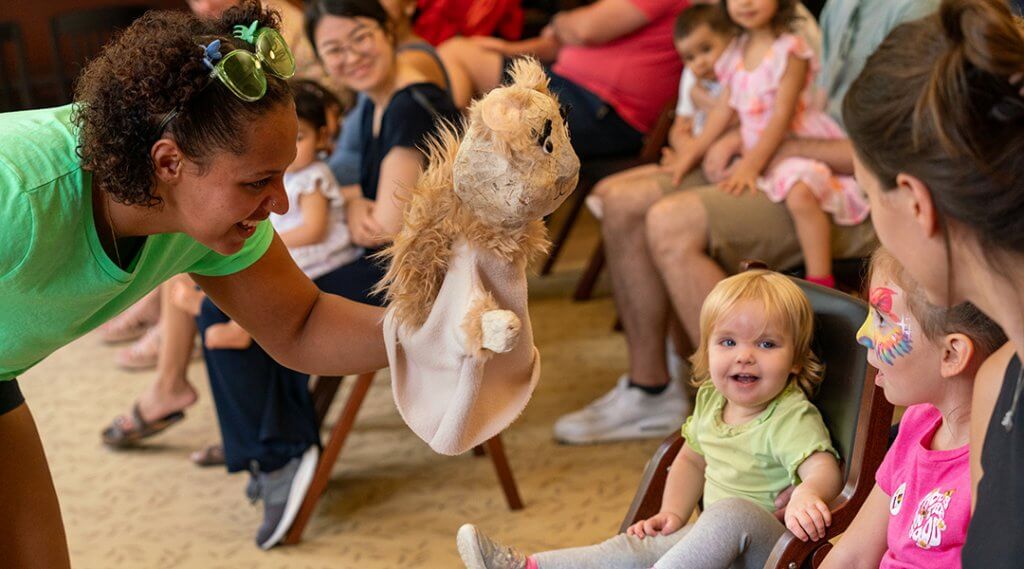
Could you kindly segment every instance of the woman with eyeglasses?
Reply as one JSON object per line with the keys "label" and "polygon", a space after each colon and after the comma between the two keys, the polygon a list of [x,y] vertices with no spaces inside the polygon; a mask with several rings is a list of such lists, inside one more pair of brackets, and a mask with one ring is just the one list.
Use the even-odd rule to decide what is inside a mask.
{"label": "woman with eyeglasses", "polygon": [[35,424],[15,378],[60,347],[101,324],[175,274],[188,271],[218,306],[242,324],[277,361],[306,372],[340,376],[386,366],[380,323],[382,310],[320,292],[296,266],[266,220],[270,212],[283,213],[289,209],[281,179],[295,155],[297,120],[285,78],[295,70],[289,51],[275,30],[277,16],[248,1],[215,21],[176,12],[150,12],[130,27],[88,66],[78,83],[75,105],[0,115],[0,288],[0,549],[4,567],[69,567],[69,557],[57,496]]}
{"label": "woman with eyeglasses", "polygon": [[307,5],[306,16],[307,33],[327,72],[367,99],[365,105],[346,119],[346,123],[354,126],[360,132],[359,148],[361,156],[359,185],[346,188],[347,214],[355,243],[371,249],[385,245],[400,227],[402,213],[401,190],[414,184],[426,157],[419,148],[423,141],[445,120],[456,122],[459,117],[447,89],[421,67],[397,56],[397,31],[379,0],[317,0]]}

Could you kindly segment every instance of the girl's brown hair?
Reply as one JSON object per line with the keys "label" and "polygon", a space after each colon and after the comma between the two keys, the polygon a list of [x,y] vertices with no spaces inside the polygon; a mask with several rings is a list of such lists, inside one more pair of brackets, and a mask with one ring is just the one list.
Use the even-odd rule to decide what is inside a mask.
{"label": "girl's brown hair", "polygon": [[1024,33],[1004,0],[945,0],[936,15],[896,27],[868,60],[863,71],[850,88],[843,104],[844,121],[859,158],[887,190],[896,186],[897,173],[905,172],[921,180],[928,187],[944,227],[952,229],[962,225],[973,233],[984,251],[1024,252],[1024,126],[1024,100],[1009,78],[1024,71]]}
{"label": "girl's brown hair", "polygon": [[[247,102],[239,99],[217,80],[210,77],[210,69],[203,64],[204,46],[217,39],[221,41],[220,53],[225,55],[234,49],[253,50],[251,45],[232,36],[233,27],[259,21],[260,26],[278,29],[279,17],[276,12],[263,10],[256,0],[248,0],[228,10],[218,19],[204,19],[185,12],[149,11],[131,25],[86,67],[76,86],[73,120],[78,128],[79,145],[78,152],[84,169],[91,171],[96,184],[119,202],[132,205],[156,206],[161,200],[152,193],[155,187],[154,170],[150,155],[151,145],[165,133],[170,134],[188,159],[205,167],[211,154],[225,150],[238,155],[246,151],[248,124],[273,108],[292,101],[286,81],[267,74],[267,92],[259,101]],[[179,113],[160,131],[161,122],[172,111]]]}
{"label": "girl's brown hair", "polygon": [[806,296],[789,277],[768,270],[750,270],[722,280],[710,292],[701,309],[700,318],[700,344],[691,358],[693,374],[692,385],[699,386],[710,379],[708,345],[716,325],[741,302],[749,300],[761,304],[764,308],[767,320],[781,324],[782,331],[794,342],[793,361],[800,370],[789,379],[796,382],[809,398],[813,395],[824,376],[824,367],[811,348],[814,325],[814,312]]}

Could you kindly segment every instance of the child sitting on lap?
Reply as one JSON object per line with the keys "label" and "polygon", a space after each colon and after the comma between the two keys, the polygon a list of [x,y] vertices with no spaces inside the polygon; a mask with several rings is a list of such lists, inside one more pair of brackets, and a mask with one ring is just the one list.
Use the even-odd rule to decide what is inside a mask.
{"label": "child sitting on lap", "polygon": [[742,32],[730,45],[716,64],[716,73],[725,90],[708,116],[703,132],[690,143],[678,150],[664,168],[672,174],[672,183],[679,183],[738,116],[743,148],[742,157],[734,164],[728,177],[718,184],[723,190],[738,195],[748,190],[762,191],[774,202],[784,202],[791,214],[804,258],[808,281],[835,287],[830,247],[831,220],[840,225],[856,225],[868,218],[869,206],[866,198],[851,176],[836,176],[826,163],[806,158],[796,157],[773,162],[777,149],[788,136],[825,139],[845,138],[842,129],[825,113],[810,106],[810,89],[817,61],[814,52],[800,36],[791,32],[797,17],[798,0],[782,0],[752,4],[741,0],[726,0],[726,15]]}
{"label": "child sitting on lap", "polygon": [[[814,314],[807,298],[788,277],[757,269],[718,282],[703,304],[700,319],[701,345],[692,359],[695,382],[699,387],[695,411],[682,427],[686,441],[670,469],[659,514],[630,526],[627,532],[597,545],[538,553],[528,557],[490,540],[470,523],[458,531],[458,549],[469,569],[548,569],[591,567],[602,569],[700,567],[762,567],[777,539],[788,528],[801,539],[820,540],[831,520],[827,503],[839,493],[842,481],[839,466],[824,423],[808,396],[822,380],[823,368],[810,348]],[[790,485],[796,485],[785,513],[785,527],[773,515],[776,496]],[[694,523],[686,524],[702,495],[706,509]]]}
{"label": "child sitting on lap", "polygon": [[[669,154],[700,133],[707,115],[721,91],[714,69],[716,62],[734,36],[733,27],[717,5],[693,5],[680,12],[676,20],[674,30],[674,40],[676,48],[685,65],[680,81],[675,118],[669,133],[669,147],[664,151]],[[662,177],[656,166],[640,166],[615,175],[619,177],[631,177],[639,174],[651,177]],[[596,191],[586,198],[586,204],[596,218],[601,219],[603,215],[603,203],[600,191]]]}
{"label": "child sitting on lap", "polygon": [[961,567],[961,555],[971,511],[971,485],[968,442],[974,377],[981,363],[1007,340],[1000,327],[968,302],[946,310],[928,304],[918,286],[889,252],[880,249],[872,257],[870,283],[871,312],[857,337],[869,349],[868,362],[879,370],[875,380],[892,404],[908,407],[900,422],[899,434],[876,474],[876,484],[857,516],[823,563],[822,569],[929,567],[948,569]]}

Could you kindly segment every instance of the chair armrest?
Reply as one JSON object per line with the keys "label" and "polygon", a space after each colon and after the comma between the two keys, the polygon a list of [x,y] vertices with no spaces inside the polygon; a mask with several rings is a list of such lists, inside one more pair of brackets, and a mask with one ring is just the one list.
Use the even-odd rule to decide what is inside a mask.
{"label": "chair armrest", "polygon": [[669,468],[682,448],[684,440],[680,432],[676,431],[664,440],[647,464],[633,501],[620,527],[620,533],[624,533],[634,522],[653,516],[660,510],[662,497],[667,479]]}

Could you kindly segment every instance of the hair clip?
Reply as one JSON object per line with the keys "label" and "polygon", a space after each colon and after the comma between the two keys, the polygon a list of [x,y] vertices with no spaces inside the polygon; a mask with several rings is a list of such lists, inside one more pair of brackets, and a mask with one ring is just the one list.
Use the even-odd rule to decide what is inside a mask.
{"label": "hair clip", "polygon": [[215,69],[215,65],[222,57],[220,50],[221,41],[217,39],[212,41],[209,45],[204,46],[204,51],[203,62],[211,71]]}
{"label": "hair clip", "polygon": [[1024,99],[1016,95],[1008,95],[1001,98],[989,111],[989,116],[997,121],[1007,123],[1012,122],[1024,117]]}
{"label": "hair clip", "polygon": [[233,27],[233,36],[250,44],[255,44],[255,34],[259,25],[258,20],[254,20],[249,26],[237,25]]}

